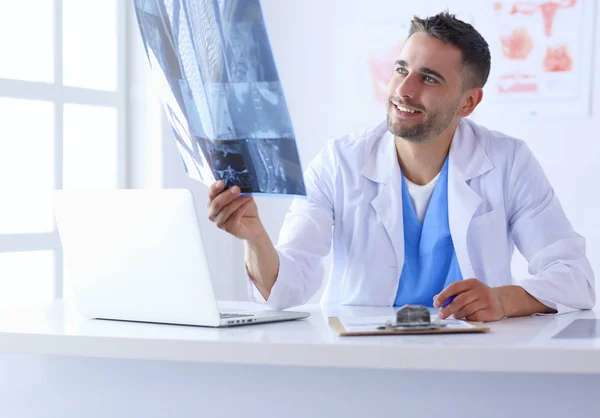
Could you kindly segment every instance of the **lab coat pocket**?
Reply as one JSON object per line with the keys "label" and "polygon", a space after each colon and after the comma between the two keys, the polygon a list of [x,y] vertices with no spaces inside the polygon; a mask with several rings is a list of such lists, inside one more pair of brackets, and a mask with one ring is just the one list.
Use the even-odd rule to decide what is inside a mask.
{"label": "lab coat pocket", "polygon": [[503,209],[496,209],[471,219],[468,232],[468,247],[471,264],[474,269],[476,274],[483,277],[477,277],[481,280],[485,280],[487,276],[505,269],[510,263],[510,251],[508,243],[507,224],[505,213]]}

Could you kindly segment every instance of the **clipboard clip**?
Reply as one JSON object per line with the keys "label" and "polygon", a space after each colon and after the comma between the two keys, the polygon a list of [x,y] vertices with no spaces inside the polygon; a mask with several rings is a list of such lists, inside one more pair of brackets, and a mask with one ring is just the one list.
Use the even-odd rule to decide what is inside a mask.
{"label": "clipboard clip", "polygon": [[389,320],[383,325],[376,328],[380,330],[425,330],[438,329],[446,326],[438,321],[432,320],[430,312],[428,308],[422,305],[404,305],[396,312],[396,321],[395,323]]}

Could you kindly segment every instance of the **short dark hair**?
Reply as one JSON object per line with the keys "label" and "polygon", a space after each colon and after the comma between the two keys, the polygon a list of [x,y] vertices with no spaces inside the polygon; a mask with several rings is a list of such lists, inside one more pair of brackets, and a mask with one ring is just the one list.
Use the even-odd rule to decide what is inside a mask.
{"label": "short dark hair", "polygon": [[482,88],[487,81],[490,72],[491,58],[488,44],[479,32],[471,25],[459,19],[447,11],[435,15],[424,19],[414,16],[409,31],[408,38],[415,33],[422,32],[434,37],[444,42],[454,45],[462,52],[463,64],[465,70],[463,76],[463,87],[466,89],[478,87]]}

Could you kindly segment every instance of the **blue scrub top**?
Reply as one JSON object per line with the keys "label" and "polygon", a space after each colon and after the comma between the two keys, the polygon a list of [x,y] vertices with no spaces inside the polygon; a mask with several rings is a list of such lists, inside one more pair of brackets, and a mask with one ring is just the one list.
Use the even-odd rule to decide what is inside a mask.
{"label": "blue scrub top", "polygon": [[447,157],[430,200],[422,226],[416,215],[405,180],[402,174],[402,196],[405,254],[403,267],[395,300],[394,306],[401,306],[405,304],[421,304],[429,307],[433,307],[433,297],[451,283],[462,279],[450,233],[448,215],[448,159]]}

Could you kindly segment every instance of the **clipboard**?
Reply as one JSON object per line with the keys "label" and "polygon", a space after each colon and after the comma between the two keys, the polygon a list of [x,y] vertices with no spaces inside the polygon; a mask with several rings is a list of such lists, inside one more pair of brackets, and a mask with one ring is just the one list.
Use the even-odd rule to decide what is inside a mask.
{"label": "clipboard", "polygon": [[443,328],[423,330],[391,329],[360,331],[347,331],[338,317],[334,316],[335,317],[329,317],[328,320],[330,327],[335,330],[338,336],[370,336],[393,335],[408,335],[431,334],[445,334],[468,333],[485,333],[490,331],[490,328],[482,324],[470,321],[463,321],[473,326],[469,328]]}

